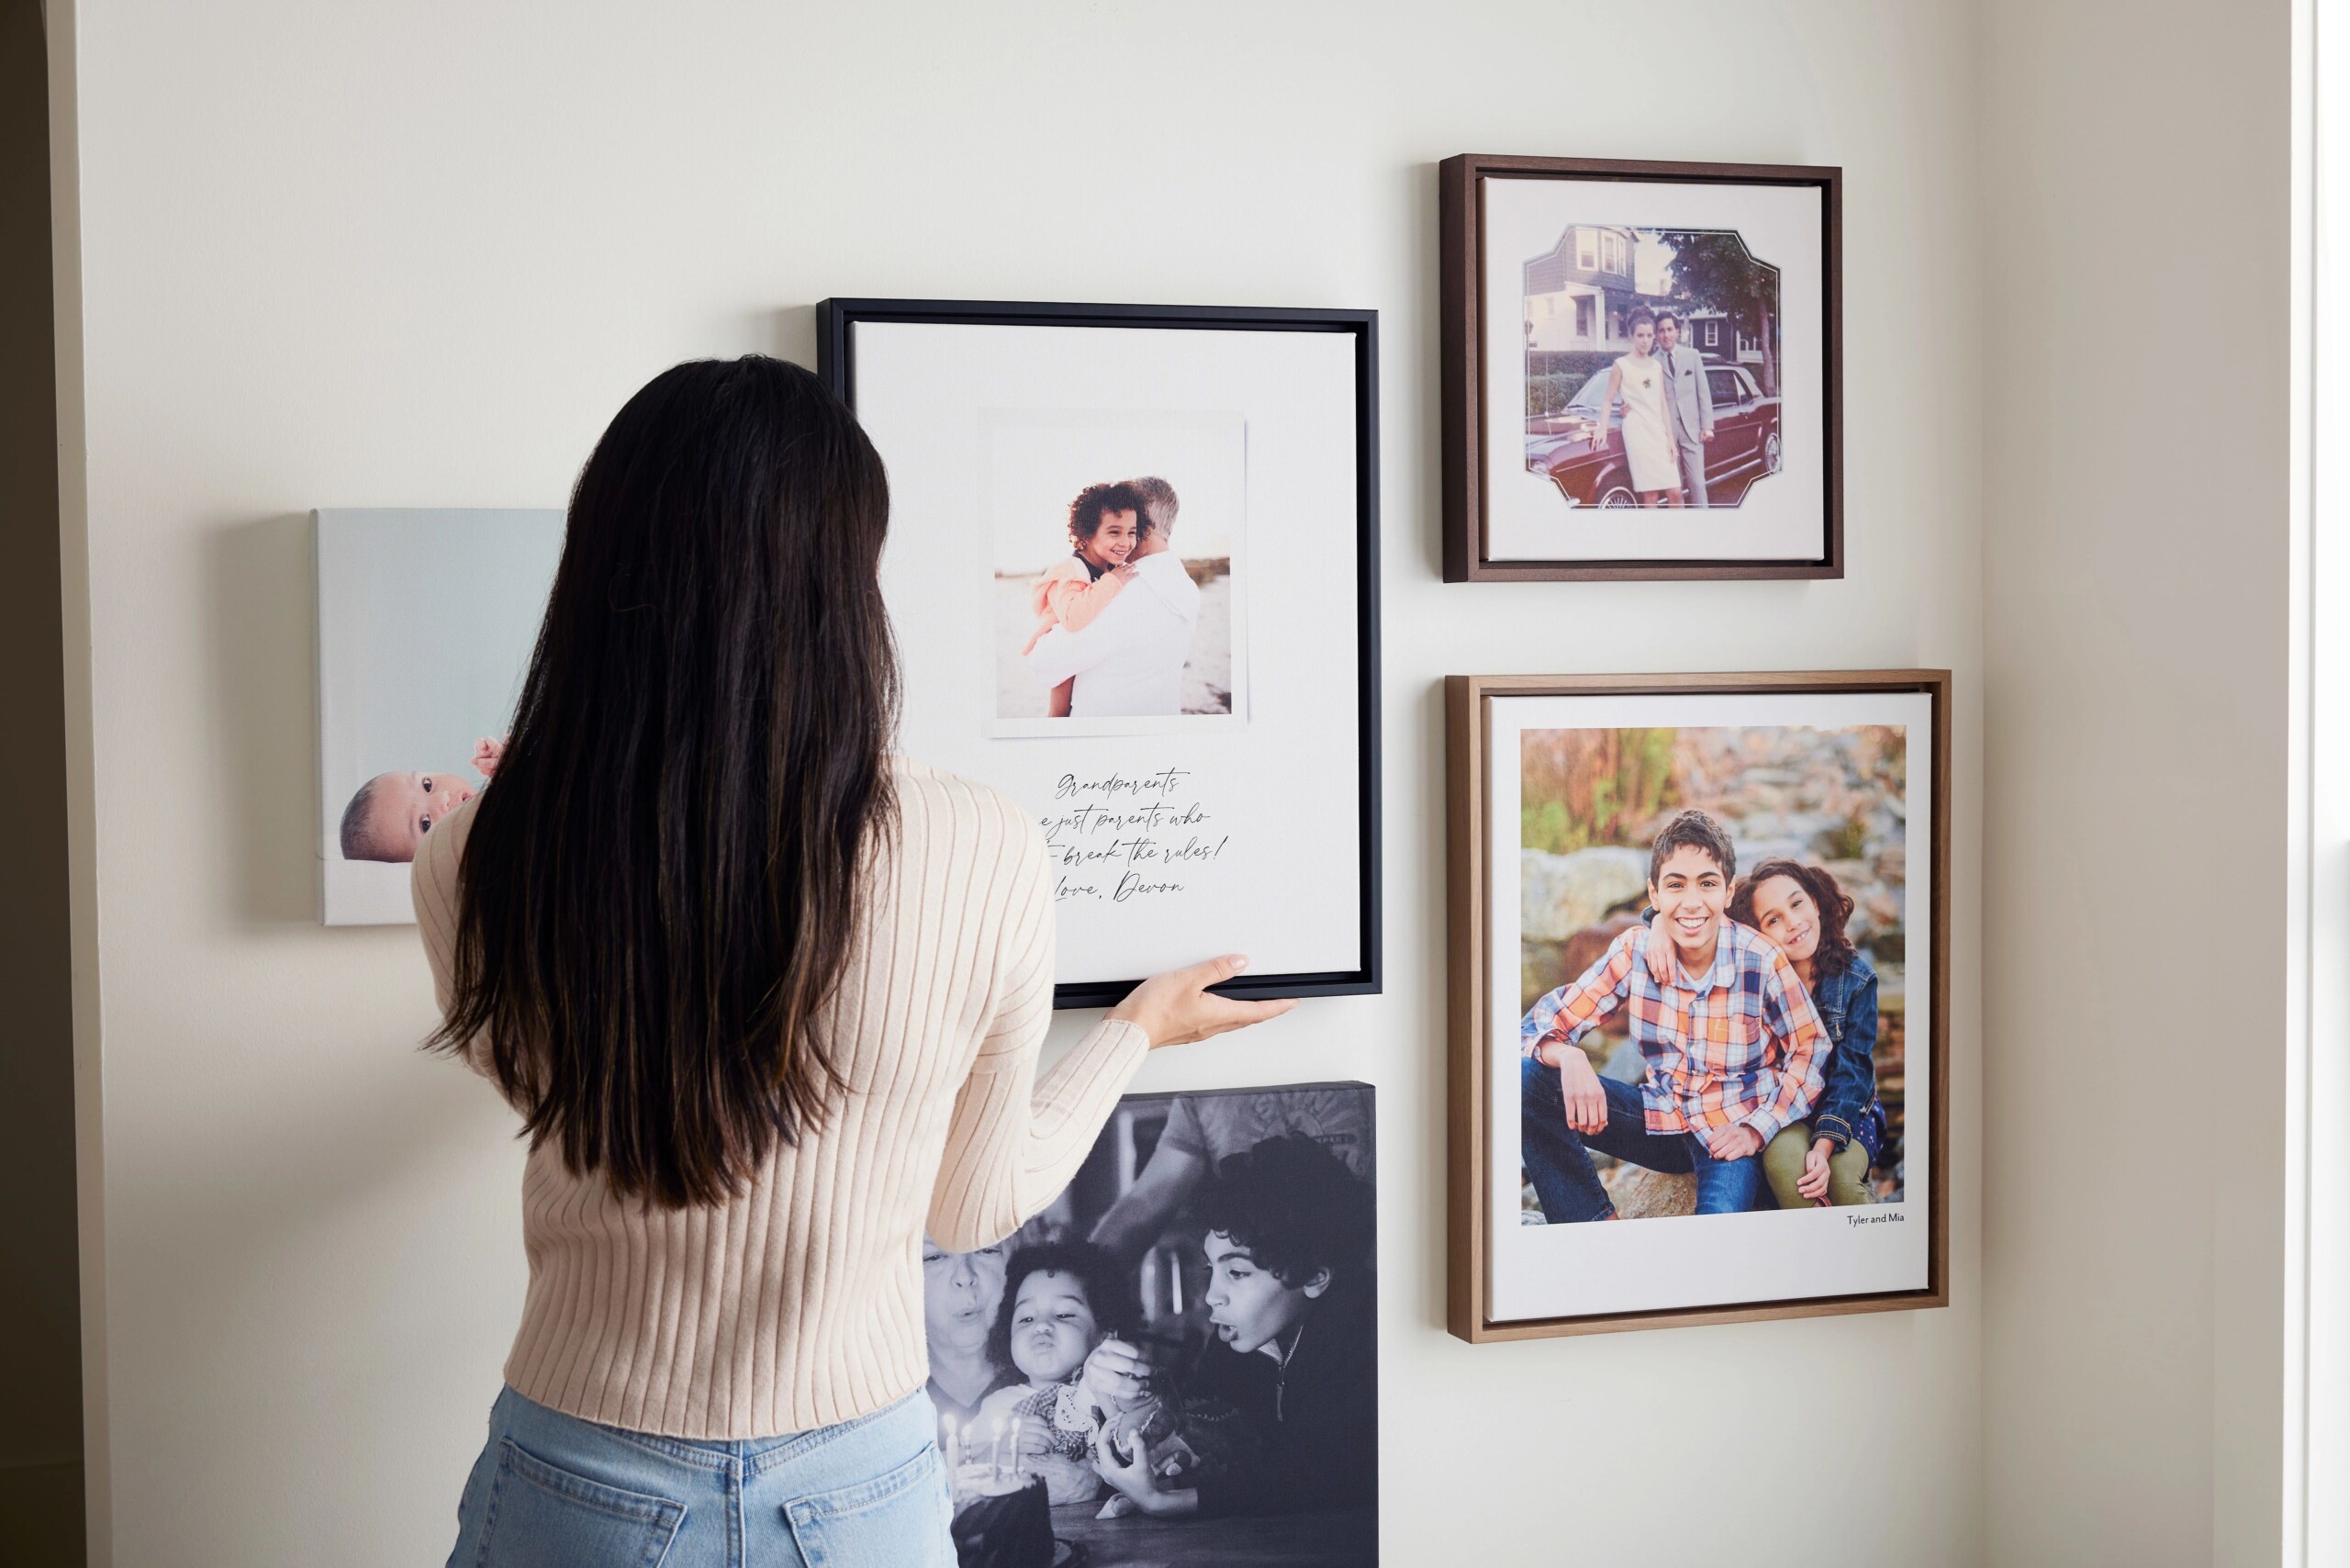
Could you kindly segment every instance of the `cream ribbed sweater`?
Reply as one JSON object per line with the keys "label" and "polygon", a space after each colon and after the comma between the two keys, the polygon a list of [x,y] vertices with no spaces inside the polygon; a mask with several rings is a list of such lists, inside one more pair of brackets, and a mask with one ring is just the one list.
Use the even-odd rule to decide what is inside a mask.
{"label": "cream ribbed sweater", "polygon": [[[1038,1081],[1034,1071],[1051,1012],[1055,930],[1046,850],[1038,827],[999,793],[941,771],[901,762],[896,774],[901,831],[873,890],[866,940],[851,957],[827,1031],[850,1089],[821,1132],[775,1152],[741,1198],[718,1208],[670,1213],[616,1199],[598,1179],[570,1176],[552,1143],[529,1155],[521,1185],[529,1290],[505,1380],[528,1398],[589,1420],[673,1436],[733,1439],[798,1431],[872,1412],[922,1386],[927,1377],[920,1254],[923,1229],[947,1249],[966,1249],[1003,1238],[1067,1185],[1149,1047],[1138,1025],[1105,1019]],[[425,840],[412,873],[417,915],[443,1007],[449,1001],[460,854],[473,810],[456,811]]]}

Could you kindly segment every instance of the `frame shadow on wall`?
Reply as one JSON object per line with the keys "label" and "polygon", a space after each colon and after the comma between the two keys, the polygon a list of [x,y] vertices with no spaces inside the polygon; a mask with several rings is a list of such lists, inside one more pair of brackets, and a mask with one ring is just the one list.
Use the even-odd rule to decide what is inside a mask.
{"label": "frame shadow on wall", "polygon": [[314,613],[308,518],[306,510],[225,520],[207,529],[203,546],[206,688],[218,717],[210,799],[216,807],[204,822],[177,824],[208,841],[222,868],[230,917],[244,927],[307,924],[315,920],[317,873],[310,824],[318,818]]}

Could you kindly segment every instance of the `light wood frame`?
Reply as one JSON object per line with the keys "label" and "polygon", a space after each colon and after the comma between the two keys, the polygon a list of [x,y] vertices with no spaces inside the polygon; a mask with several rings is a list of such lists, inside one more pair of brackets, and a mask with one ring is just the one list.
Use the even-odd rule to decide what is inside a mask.
{"label": "light wood frame", "polygon": [[[1943,1306],[1948,1303],[1949,904],[1951,843],[1950,673],[1945,669],[1736,674],[1549,676],[1452,676],[1446,678],[1449,1036],[1448,1131],[1448,1328],[1472,1343],[1648,1328]],[[1486,773],[1491,698],[1625,695],[1866,693],[1922,692],[1930,695],[1933,742],[1931,819],[1926,836],[1931,859],[1930,994],[1927,1003],[1929,1107],[1928,1282],[1922,1290],[1496,1322],[1488,1316],[1489,1193],[1487,1190],[1488,1039],[1494,1000],[1490,994]]]}

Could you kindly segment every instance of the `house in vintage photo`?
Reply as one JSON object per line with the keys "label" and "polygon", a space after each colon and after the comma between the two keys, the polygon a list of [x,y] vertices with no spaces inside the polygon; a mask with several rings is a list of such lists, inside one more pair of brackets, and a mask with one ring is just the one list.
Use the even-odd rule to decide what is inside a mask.
{"label": "house in vintage photo", "polygon": [[1634,230],[1622,226],[1576,224],[1567,227],[1553,250],[1525,263],[1526,345],[1533,353],[1622,352],[1630,343],[1624,319],[1635,306],[1659,302],[1637,289],[1635,267],[1640,239]]}
{"label": "house in vintage photo", "polygon": [[1684,342],[1695,348],[1707,361],[1744,364],[1751,368],[1761,367],[1765,358],[1759,334],[1741,329],[1737,318],[1719,308],[1679,308],[1685,326]]}
{"label": "house in vintage photo", "polygon": [[[1686,297],[1673,297],[1672,278],[1673,252],[1654,234],[1623,226],[1579,223],[1567,226],[1553,249],[1525,263],[1523,295],[1526,351],[1531,355],[1595,355],[1611,359],[1631,348],[1626,319],[1636,307],[1673,310],[1684,323],[1684,342],[1710,362],[1761,367],[1766,356],[1755,324],[1714,305],[1693,305]],[[1589,369],[1602,360],[1545,359],[1534,362],[1542,370]]]}

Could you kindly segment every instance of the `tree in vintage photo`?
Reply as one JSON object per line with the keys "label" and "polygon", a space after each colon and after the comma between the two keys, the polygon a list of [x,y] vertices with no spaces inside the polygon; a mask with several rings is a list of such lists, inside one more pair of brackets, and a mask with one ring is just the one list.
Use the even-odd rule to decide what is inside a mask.
{"label": "tree in vintage photo", "polygon": [[1764,396],[1777,397],[1779,391],[1778,313],[1779,269],[1755,258],[1736,230],[1667,230],[1658,231],[1656,238],[1672,251],[1670,300],[1725,311],[1740,333],[1754,338],[1760,345],[1760,360],[1755,373]]}

